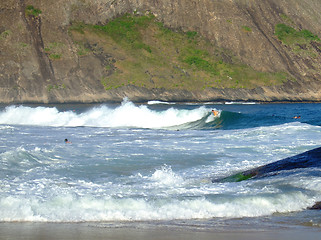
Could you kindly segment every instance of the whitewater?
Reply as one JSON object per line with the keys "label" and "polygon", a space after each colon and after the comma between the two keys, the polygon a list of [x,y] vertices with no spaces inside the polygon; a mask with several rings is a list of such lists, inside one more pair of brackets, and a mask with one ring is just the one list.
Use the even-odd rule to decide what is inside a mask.
{"label": "whitewater", "polygon": [[[37,106],[31,105],[0,106],[0,222],[97,222],[101,223],[138,222],[169,222],[182,221],[209,227],[219,219],[245,219],[249,222],[264,218],[289,224],[303,224],[307,222],[316,227],[321,227],[321,217],[307,209],[317,201],[321,201],[321,172],[319,168],[296,169],[288,171],[282,171],[273,176],[239,182],[212,183],[212,179],[220,178],[304,152],[321,146],[321,104],[219,104],[215,103],[197,104],[179,104],[160,102],[150,102],[146,104],[135,104],[127,99],[121,104]],[[211,109],[219,111],[218,117],[212,114]],[[65,143],[63,139],[67,139],[72,143]]]}

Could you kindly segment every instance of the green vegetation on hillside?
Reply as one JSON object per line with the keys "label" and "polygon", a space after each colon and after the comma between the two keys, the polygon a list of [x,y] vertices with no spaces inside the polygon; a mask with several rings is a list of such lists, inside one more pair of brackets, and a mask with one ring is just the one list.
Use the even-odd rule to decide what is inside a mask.
{"label": "green vegetation on hillside", "polygon": [[242,30],[245,32],[252,32],[252,29],[250,27],[246,26],[242,26]]}
{"label": "green vegetation on hillside", "polygon": [[0,40],[8,38],[11,34],[11,31],[10,30],[6,30],[0,33]]}
{"label": "green vegetation on hillside", "polygon": [[277,24],[275,27],[275,34],[278,38],[280,40],[285,44],[293,44],[297,43],[298,44],[302,44],[307,43],[313,41],[320,41],[320,38],[316,35],[307,30],[304,30],[298,31],[291,27],[287,25],[282,23],[283,24]]}
{"label": "green vegetation on hillside", "polygon": [[[275,25],[275,34],[280,41],[284,44],[288,46],[289,46],[293,53],[294,53],[302,57],[310,57],[315,58],[317,57],[319,53],[317,52],[321,50],[321,49],[316,49],[316,46],[312,46],[311,42],[320,42],[320,38],[319,37],[308,30],[301,30],[299,31],[294,28],[283,23],[282,23]],[[292,25],[294,25],[293,21],[285,15],[282,15],[282,19]]]}
{"label": "green vegetation on hillside", "polygon": [[25,10],[25,14],[28,16],[32,16],[37,17],[43,12],[39,9],[38,9],[31,5],[28,5]]}
{"label": "green vegetation on hillside", "polygon": [[96,25],[92,26],[95,30],[101,31],[105,33],[109,36],[116,42],[120,42],[128,44],[129,47],[133,49],[144,49],[150,53],[151,51],[150,47],[143,42],[141,32],[138,30],[142,29],[146,29],[150,23],[154,19],[154,15],[136,17],[128,14],[123,16],[112,21],[105,25]]}
{"label": "green vegetation on hillside", "polygon": [[61,89],[65,89],[66,88],[65,84],[57,85],[53,85],[49,84],[48,86],[47,84],[47,91],[50,92],[50,91],[56,89],[54,90]]}
{"label": "green vegetation on hillside", "polygon": [[49,57],[52,60],[57,60],[61,59],[62,56],[64,51],[65,45],[63,43],[59,42],[53,42],[46,44],[45,49],[44,47],[45,52]]}
{"label": "green vegetation on hillside", "polygon": [[[106,74],[101,81],[107,90],[127,85],[132,85],[149,88],[183,89],[190,90],[200,90],[208,88],[253,88],[259,86],[280,84],[287,80],[288,76],[284,73],[270,73],[257,71],[242,63],[227,50],[216,47],[194,31],[185,32],[172,30],[166,27],[152,15],[140,16],[127,14],[102,25],[88,25],[81,23],[73,23],[69,30],[76,46],[94,46],[99,49],[99,53],[102,57],[108,55],[110,59],[104,61]],[[85,57],[90,54],[88,50],[85,54],[79,54],[79,57]],[[91,54],[98,55],[97,51]]]}

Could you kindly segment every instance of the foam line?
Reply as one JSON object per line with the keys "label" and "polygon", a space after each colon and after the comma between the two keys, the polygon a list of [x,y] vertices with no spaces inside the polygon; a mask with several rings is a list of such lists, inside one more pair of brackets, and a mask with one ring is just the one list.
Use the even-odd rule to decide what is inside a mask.
{"label": "foam line", "polygon": [[58,109],[54,107],[41,107],[11,106],[7,107],[2,111],[0,113],[0,124],[17,125],[53,126],[57,126],[76,127],[80,126],[99,127],[124,127],[161,129],[196,121],[202,118],[208,114],[210,110],[202,107],[192,110],[180,110],[173,108],[161,111],[151,110],[146,105],[137,106],[129,101],[124,101],[118,108],[112,108],[104,105],[99,107],[95,107],[83,113],[78,113],[71,111],[58,111]]}

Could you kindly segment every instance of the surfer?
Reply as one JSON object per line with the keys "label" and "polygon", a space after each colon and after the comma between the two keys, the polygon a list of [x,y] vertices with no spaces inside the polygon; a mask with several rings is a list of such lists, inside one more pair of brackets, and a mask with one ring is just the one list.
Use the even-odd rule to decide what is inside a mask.
{"label": "surfer", "polygon": [[300,119],[302,117],[300,116],[296,116],[292,118],[296,119]]}
{"label": "surfer", "polygon": [[218,113],[220,113],[216,110],[212,110],[212,112],[214,115],[214,117],[218,116]]}
{"label": "surfer", "polygon": [[63,140],[66,142],[64,143],[72,143],[67,139]]}

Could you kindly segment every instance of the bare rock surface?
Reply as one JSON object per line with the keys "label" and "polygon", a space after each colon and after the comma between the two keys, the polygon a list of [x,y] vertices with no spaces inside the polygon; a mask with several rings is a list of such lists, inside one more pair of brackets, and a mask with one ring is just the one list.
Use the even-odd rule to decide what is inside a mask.
{"label": "bare rock surface", "polygon": [[[319,0],[268,0],[264,1],[244,0],[128,0],[74,0],[70,1],[56,0],[31,1],[27,0],[8,0],[0,2],[0,103],[24,103],[28,102],[41,103],[94,102],[118,102],[127,97],[134,101],[141,102],[149,100],[184,101],[321,101],[321,42],[316,40],[306,44],[300,43],[289,46],[278,39],[275,34],[275,26],[280,23],[284,23],[298,30],[308,30],[317,36],[321,36],[321,5]],[[106,90],[101,80],[106,74],[106,63],[112,60],[112,56],[103,49],[95,48],[91,44],[90,53],[83,57],[77,54],[77,42],[73,39],[70,29],[71,23],[80,22],[85,24],[102,25],[126,13],[135,14],[152,14],[169,29],[186,32],[195,31],[215,45],[228,51],[246,65],[258,71],[269,72],[285,72],[293,79],[281,85],[257,86],[253,88],[227,88],[213,87],[202,90],[156,88],[151,88],[129,84],[117,88]],[[163,81],[168,81],[169,76],[165,76]]]}

